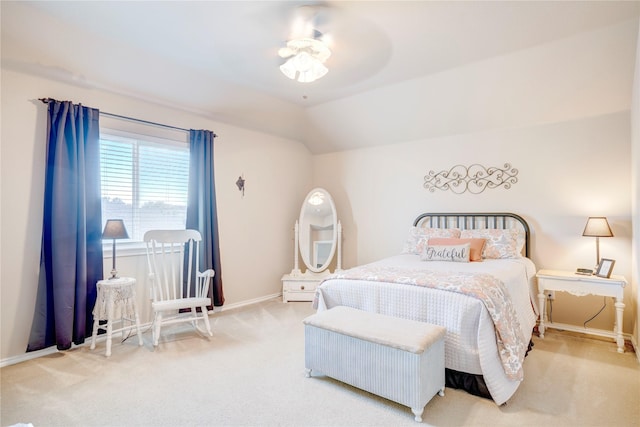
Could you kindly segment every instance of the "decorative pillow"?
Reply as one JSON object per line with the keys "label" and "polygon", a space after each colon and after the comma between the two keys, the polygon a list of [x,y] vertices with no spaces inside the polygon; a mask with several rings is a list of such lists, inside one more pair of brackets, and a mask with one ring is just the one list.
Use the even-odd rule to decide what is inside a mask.
{"label": "decorative pillow", "polygon": [[421,254],[421,261],[440,261],[463,262],[470,262],[470,243],[466,243],[459,245],[432,245],[430,244],[426,246]]}
{"label": "decorative pillow", "polygon": [[421,254],[423,249],[427,244],[428,239],[434,237],[440,237],[455,238],[460,237],[460,229],[454,228],[446,229],[448,228],[433,228],[415,227],[414,225],[411,229],[402,251],[403,254]]}
{"label": "decorative pillow", "polygon": [[517,251],[520,256],[522,256],[526,240],[526,234],[524,230],[517,230]]}
{"label": "decorative pillow", "polygon": [[461,234],[461,238],[483,238],[487,240],[484,248],[482,257],[485,259],[520,258],[522,253],[518,250],[518,230],[514,229],[474,229],[470,230],[462,230]]}
{"label": "decorative pillow", "polygon": [[470,261],[482,261],[482,254],[484,247],[486,243],[486,239],[482,238],[470,238],[466,239],[458,238],[431,238],[427,241],[429,246],[438,245],[459,245],[467,243],[470,244]]}

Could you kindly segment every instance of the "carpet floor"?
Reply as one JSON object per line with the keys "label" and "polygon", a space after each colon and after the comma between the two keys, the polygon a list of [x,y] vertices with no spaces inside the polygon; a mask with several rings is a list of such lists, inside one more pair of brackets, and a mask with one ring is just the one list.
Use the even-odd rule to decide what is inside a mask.
{"label": "carpet floor", "polygon": [[[103,339],[92,352],[87,344],[65,352],[61,352],[1,368],[0,421],[2,427],[29,422],[35,427],[62,426],[416,426],[410,409],[323,376],[305,377],[303,319],[314,312],[309,303],[286,303],[274,299],[249,306],[224,311],[211,315],[214,337],[203,337],[190,327],[176,326],[165,330],[158,348],[152,348],[150,330],[143,332],[144,346],[139,347],[136,337],[123,341],[115,336],[111,357],[105,358]],[[544,339],[534,338],[535,346],[524,362],[525,379],[516,393],[505,405],[497,406],[493,401],[476,397],[459,390],[447,389],[444,397],[435,396],[424,410],[423,425],[446,426],[640,426],[640,366],[631,348],[619,355],[612,341],[595,339],[549,330]]]}

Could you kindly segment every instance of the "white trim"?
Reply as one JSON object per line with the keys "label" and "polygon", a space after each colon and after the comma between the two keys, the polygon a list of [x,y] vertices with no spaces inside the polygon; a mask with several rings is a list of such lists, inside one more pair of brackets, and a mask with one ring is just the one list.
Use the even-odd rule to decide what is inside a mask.
{"label": "white trim", "polygon": [[158,127],[158,126],[129,119],[100,116],[100,134],[131,139],[149,139],[158,143],[179,146],[189,145],[189,132],[181,130]]}
{"label": "white trim", "polygon": [[14,356],[0,360],[0,368],[11,365],[27,361],[33,359],[53,354],[58,352],[57,347],[53,346],[48,348],[36,351],[30,352],[25,353],[17,356]]}
{"label": "white trim", "polygon": [[[130,242],[120,243],[116,242],[116,251],[117,257],[124,257],[141,256],[146,255],[146,247],[144,242]],[[111,259],[112,255],[113,247],[112,242],[105,239],[103,242],[103,259]]]}
{"label": "white trim", "polygon": [[242,307],[266,301],[271,299],[278,298],[282,298],[282,292],[249,300],[242,301],[237,303],[221,306],[223,307],[214,307],[214,309],[209,311],[209,314],[213,314],[218,312],[227,311],[233,309]]}

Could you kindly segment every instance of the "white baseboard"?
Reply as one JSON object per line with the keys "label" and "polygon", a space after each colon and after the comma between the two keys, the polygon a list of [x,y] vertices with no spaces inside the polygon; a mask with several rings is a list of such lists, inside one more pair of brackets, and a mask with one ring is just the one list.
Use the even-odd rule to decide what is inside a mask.
{"label": "white baseboard", "polygon": [[[56,353],[60,351],[54,346],[48,348],[19,355],[10,357],[0,360],[0,368],[34,359]],[[258,303],[282,296],[282,292],[270,295],[219,307],[214,307],[214,310],[209,311],[210,316],[212,314]],[[84,344],[78,345],[72,345],[71,349],[81,347],[90,344],[90,338],[87,338]],[[140,325],[143,330],[151,326],[151,321]],[[98,336],[96,341],[99,342],[107,338],[102,334]]]}
{"label": "white baseboard", "polygon": [[241,307],[258,303],[266,301],[278,297],[282,297],[282,292],[261,297],[249,300],[242,301],[237,303],[226,305],[219,307],[213,307],[215,308],[209,312],[209,314],[213,314],[219,312],[225,311]]}
{"label": "white baseboard", "polygon": [[53,354],[58,352],[57,348],[54,346],[40,350],[31,352],[29,352],[16,356],[14,356],[0,360],[0,368],[11,365],[23,362],[29,360]]}

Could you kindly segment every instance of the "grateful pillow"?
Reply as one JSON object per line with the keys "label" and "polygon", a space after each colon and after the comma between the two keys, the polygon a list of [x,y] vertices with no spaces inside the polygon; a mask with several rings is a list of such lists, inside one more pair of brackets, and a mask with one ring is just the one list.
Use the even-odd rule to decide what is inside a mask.
{"label": "grateful pillow", "polygon": [[468,243],[458,245],[432,245],[430,244],[426,246],[421,254],[421,261],[440,261],[463,262],[469,262],[470,258],[470,244]]}
{"label": "grateful pillow", "polygon": [[459,238],[431,238],[427,241],[429,246],[438,245],[459,245],[467,243],[471,244],[470,245],[470,261],[482,261],[482,252],[484,248],[486,241],[484,238],[469,238],[465,239]]}
{"label": "grateful pillow", "polygon": [[487,240],[484,248],[482,258],[487,259],[521,258],[522,254],[518,249],[519,243],[518,234],[518,230],[514,229],[474,229],[470,230],[462,230],[460,238],[483,238]]}
{"label": "grateful pillow", "polygon": [[460,229],[454,228],[446,229],[448,228],[433,228],[415,227],[414,225],[411,229],[402,251],[403,254],[421,254],[423,249],[426,245],[429,238],[436,237],[440,237],[455,238],[460,237]]}

